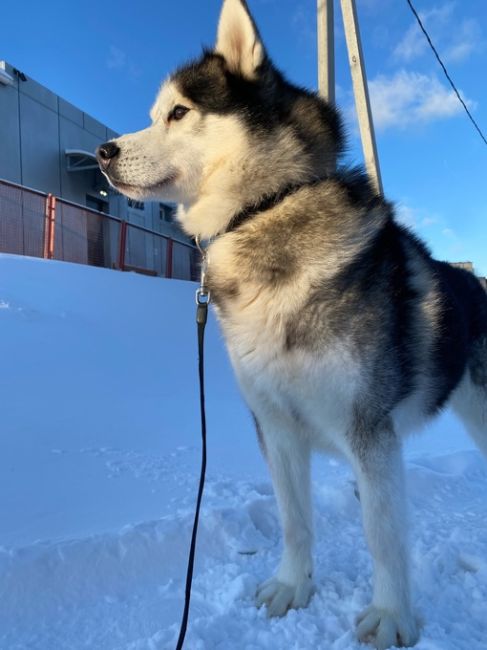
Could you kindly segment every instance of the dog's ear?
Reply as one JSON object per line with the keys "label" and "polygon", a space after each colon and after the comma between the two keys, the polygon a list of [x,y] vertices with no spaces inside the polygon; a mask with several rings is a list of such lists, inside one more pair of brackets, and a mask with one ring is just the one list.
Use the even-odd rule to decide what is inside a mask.
{"label": "dog's ear", "polygon": [[230,71],[250,79],[255,77],[256,71],[265,59],[265,50],[257,29],[244,0],[224,0],[218,27],[217,42],[214,50],[224,57]]}

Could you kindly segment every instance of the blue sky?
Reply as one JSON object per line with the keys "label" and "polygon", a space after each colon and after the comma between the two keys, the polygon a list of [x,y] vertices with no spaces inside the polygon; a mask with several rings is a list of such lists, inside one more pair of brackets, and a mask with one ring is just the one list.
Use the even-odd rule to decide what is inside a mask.
{"label": "blue sky", "polygon": [[[386,196],[397,204],[399,216],[424,238],[438,258],[453,260],[472,260],[478,272],[487,276],[487,149],[453,96],[442,72],[415,23],[405,0],[357,0],[363,44],[377,130],[378,147]],[[133,131],[148,125],[148,112],[160,82],[175,66],[199,54],[201,46],[213,44],[221,0],[136,1],[120,0],[85,0],[81,2],[21,0],[2,4],[0,59],[6,59],[22,71],[119,132]],[[452,76],[479,125],[487,134],[487,3],[483,0],[415,0],[416,6]],[[270,55],[291,80],[311,88],[316,88],[316,0],[248,0]],[[336,4],[337,103],[343,110],[349,130],[349,161],[361,163],[361,151],[354,116],[350,76],[338,0]]]}

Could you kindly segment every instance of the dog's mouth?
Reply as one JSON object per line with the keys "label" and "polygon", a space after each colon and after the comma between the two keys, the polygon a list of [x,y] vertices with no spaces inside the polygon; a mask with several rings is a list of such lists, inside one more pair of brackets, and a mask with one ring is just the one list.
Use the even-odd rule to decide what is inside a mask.
{"label": "dog's mouth", "polygon": [[170,174],[161,180],[151,185],[142,185],[130,184],[117,179],[116,177],[106,174],[109,181],[115,188],[124,194],[142,196],[151,196],[165,189],[176,181],[178,174],[175,172],[171,172]]}

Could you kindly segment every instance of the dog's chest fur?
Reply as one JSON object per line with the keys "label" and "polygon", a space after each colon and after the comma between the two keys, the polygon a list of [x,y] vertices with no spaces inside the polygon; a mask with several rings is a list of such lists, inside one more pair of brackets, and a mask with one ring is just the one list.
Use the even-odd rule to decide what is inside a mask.
{"label": "dog's chest fur", "polygon": [[[324,440],[322,432],[324,418],[333,432],[346,431],[353,401],[362,381],[360,365],[346,332],[339,336],[331,334],[329,340],[320,344],[319,352],[290,342],[290,329],[293,322],[299,321],[301,311],[308,300],[313,285],[324,269],[299,264],[284,242],[267,242],[265,232],[259,238],[256,231],[251,255],[237,234],[226,235],[213,243],[209,250],[209,285],[235,372],[246,400],[254,414],[263,408],[277,412],[305,428],[317,446],[339,446],[336,440]],[[299,242],[293,241],[291,245],[299,251]],[[332,259],[330,265],[337,263]]]}

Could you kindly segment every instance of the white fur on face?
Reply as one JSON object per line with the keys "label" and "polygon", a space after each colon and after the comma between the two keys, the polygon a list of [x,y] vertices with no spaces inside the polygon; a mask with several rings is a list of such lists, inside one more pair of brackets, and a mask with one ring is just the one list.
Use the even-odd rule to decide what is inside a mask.
{"label": "white fur on face", "polygon": [[[178,215],[187,234],[203,236],[226,222],[240,206],[239,177],[248,155],[246,130],[235,115],[202,114],[195,105],[182,95],[173,81],[169,80],[163,86],[151,111],[152,125],[146,129],[122,136],[114,141],[120,148],[120,153],[110,166],[108,176],[111,183],[123,193],[137,199],[171,200],[185,205]],[[198,218],[192,217],[191,208],[193,204],[216,193],[222,198],[219,205],[198,211]],[[180,121],[168,120],[169,114],[177,104],[191,109]]]}
{"label": "white fur on face", "polygon": [[[192,104],[179,93],[173,83],[169,81],[164,84],[151,111],[152,123],[150,127],[134,133],[124,135],[114,140],[121,150],[110,166],[108,172],[109,181],[123,193],[137,199],[166,199],[180,201],[195,193],[201,172],[202,147],[198,140],[189,136],[199,128],[203,117]],[[179,121],[167,119],[175,105],[183,105],[191,110]],[[192,164],[187,164],[190,159]]]}

